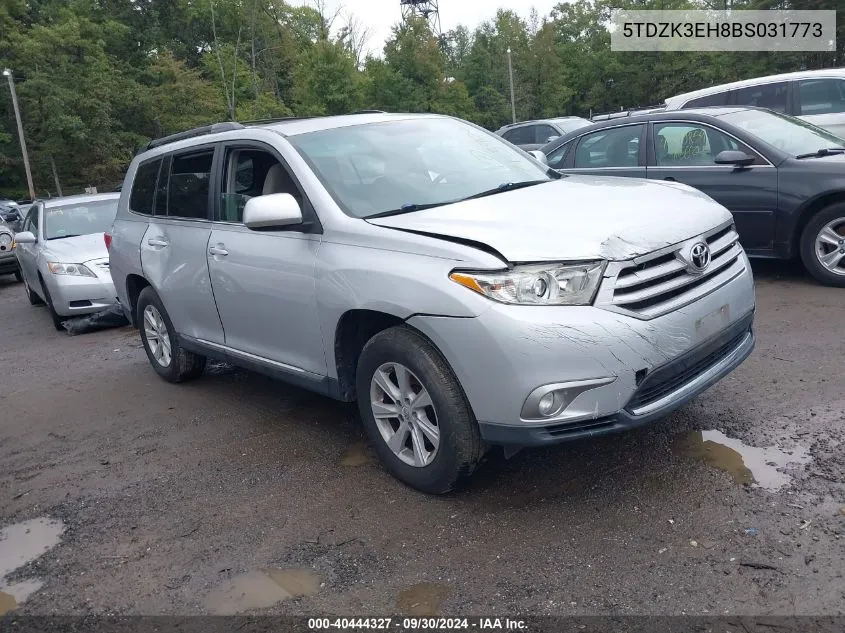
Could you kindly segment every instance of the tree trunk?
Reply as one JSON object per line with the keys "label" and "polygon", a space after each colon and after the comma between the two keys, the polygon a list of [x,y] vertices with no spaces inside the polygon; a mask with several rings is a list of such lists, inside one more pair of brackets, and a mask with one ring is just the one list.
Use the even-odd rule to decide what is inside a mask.
{"label": "tree trunk", "polygon": [[52,154],[50,156],[50,161],[52,173],[58,194],[59,197],[63,196],[62,190],[56,166],[55,161]]}

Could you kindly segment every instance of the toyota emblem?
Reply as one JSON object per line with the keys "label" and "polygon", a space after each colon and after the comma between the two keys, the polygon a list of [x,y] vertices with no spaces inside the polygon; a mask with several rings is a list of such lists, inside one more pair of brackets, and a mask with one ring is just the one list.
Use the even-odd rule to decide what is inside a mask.
{"label": "toyota emblem", "polygon": [[709,247],[705,242],[700,242],[693,245],[690,251],[690,263],[692,268],[699,272],[703,272],[709,265],[711,261],[711,252]]}

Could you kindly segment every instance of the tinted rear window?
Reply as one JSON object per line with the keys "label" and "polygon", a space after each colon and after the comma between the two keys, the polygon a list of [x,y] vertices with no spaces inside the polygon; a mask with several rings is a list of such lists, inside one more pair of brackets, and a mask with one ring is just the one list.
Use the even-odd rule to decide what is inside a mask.
{"label": "tinted rear window", "polygon": [[727,105],[728,92],[722,92],[694,99],[686,103],[683,107],[685,109],[700,107],[717,106],[722,106]]}
{"label": "tinted rear window", "polygon": [[158,174],[161,160],[159,159],[143,163],[138,167],[132,188],[130,200],[130,209],[137,213],[151,215],[153,207],[153,202]]}

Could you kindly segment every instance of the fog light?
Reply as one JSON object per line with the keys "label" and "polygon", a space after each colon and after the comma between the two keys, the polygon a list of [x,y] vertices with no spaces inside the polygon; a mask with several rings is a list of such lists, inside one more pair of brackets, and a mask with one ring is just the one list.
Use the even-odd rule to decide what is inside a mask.
{"label": "fog light", "polygon": [[538,403],[538,409],[541,415],[548,417],[552,415],[556,412],[558,399],[556,393],[557,392],[550,392],[543,396]]}

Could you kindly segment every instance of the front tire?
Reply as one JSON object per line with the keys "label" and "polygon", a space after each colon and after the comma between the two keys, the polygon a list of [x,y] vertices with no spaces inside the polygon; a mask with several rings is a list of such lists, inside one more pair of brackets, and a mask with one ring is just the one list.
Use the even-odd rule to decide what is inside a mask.
{"label": "front tire", "polygon": [[52,300],[46,285],[42,278],[41,282],[46,304],[52,323],[57,331],[64,332],[65,330],[62,324],[63,317],[62,317],[56,313]]}
{"label": "front tire", "polygon": [[845,287],[845,203],[836,203],[818,212],[810,219],[801,236],[801,258],[807,270],[820,282],[825,285],[837,287]]}
{"label": "front tire", "polygon": [[180,345],[171,321],[160,299],[153,289],[148,286],[140,293],[137,304],[136,321],[139,327],[144,348],[151,364],[156,373],[169,382],[180,383],[194,379],[202,375],[206,362],[206,358],[184,349]]}
{"label": "front tire", "polygon": [[30,304],[34,306],[38,306],[44,303],[40,297],[32,290],[24,278],[23,281],[27,297]]}
{"label": "front tire", "polygon": [[359,358],[356,377],[356,386],[359,409],[365,429],[381,461],[394,476],[415,489],[431,494],[444,494],[463,484],[474,471],[483,455],[483,447],[477,422],[457,379],[439,352],[427,339],[408,327],[401,326],[388,329],[374,336],[365,346]]}

